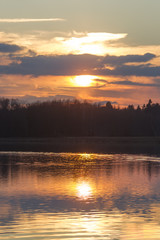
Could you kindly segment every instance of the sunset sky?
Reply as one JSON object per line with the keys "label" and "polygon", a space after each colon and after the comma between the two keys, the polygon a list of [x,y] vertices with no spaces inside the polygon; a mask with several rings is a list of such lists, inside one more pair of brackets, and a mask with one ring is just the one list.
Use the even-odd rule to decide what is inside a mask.
{"label": "sunset sky", "polygon": [[36,99],[50,99],[53,97],[56,99],[72,99],[76,98],[81,100],[85,99],[92,102],[99,102],[110,101],[115,104],[122,106],[130,104],[142,104],[147,102],[151,98],[153,102],[160,102],[160,33],[159,29],[160,23],[160,13],[159,15],[160,4],[160,0],[66,0],[29,0],[25,1],[15,0],[0,0],[0,96],[12,98],[24,97],[29,100]]}

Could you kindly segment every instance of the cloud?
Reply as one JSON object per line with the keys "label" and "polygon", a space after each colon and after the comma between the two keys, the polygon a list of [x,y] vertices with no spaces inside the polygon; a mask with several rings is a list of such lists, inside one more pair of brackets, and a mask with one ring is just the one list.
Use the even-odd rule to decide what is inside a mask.
{"label": "cloud", "polygon": [[17,45],[13,44],[12,45],[10,44],[0,43],[0,52],[3,53],[12,53],[20,51],[24,48]]}
{"label": "cloud", "polygon": [[118,56],[111,56],[109,55],[105,56],[102,62],[103,64],[114,65],[121,65],[125,63],[133,63],[131,62],[135,63],[142,62],[147,62],[151,60],[157,56],[155,54],[147,53],[143,55],[134,55]]}
{"label": "cloud", "polygon": [[114,90],[103,89],[88,89],[89,95],[93,97],[101,97],[105,98],[103,97],[107,98],[111,97],[112,98],[130,98],[132,95],[133,94],[135,93],[135,90],[131,89]]}
{"label": "cloud", "polygon": [[21,103],[28,103],[41,102],[54,101],[58,101],[63,100],[61,101],[65,100],[64,101],[68,100],[72,101],[76,99],[75,98],[74,96],[64,95],[56,95],[45,97],[39,97],[30,95],[26,95],[22,97],[20,97],[18,98]]}
{"label": "cloud", "polygon": [[108,68],[104,69],[99,69],[95,71],[94,70],[94,74],[98,75],[107,76],[138,76],[155,77],[160,76],[160,66],[152,66],[151,64],[148,64],[144,65],[140,65],[136,66],[132,65],[126,65],[116,66],[115,69],[112,70]]}
{"label": "cloud", "polygon": [[31,75],[40,76],[40,75],[44,76],[45,75],[69,75],[78,75],[89,74],[87,73],[93,69],[93,68],[97,66],[98,62],[98,57],[94,55],[85,54],[83,55],[72,55],[50,56],[44,56],[26,57],[18,58],[21,63],[13,63],[7,66],[0,66],[0,73],[3,74],[12,74]]}
{"label": "cloud", "polygon": [[94,82],[101,83],[105,84],[109,82],[108,81],[103,79],[94,79]]}
{"label": "cloud", "polygon": [[[154,54],[148,53],[143,55],[137,55],[115,56],[111,56],[107,55],[106,57],[88,54],[74,55],[75,54],[64,55],[38,55],[19,57],[17,55],[17,59],[14,55],[14,60],[18,60],[15,62],[13,62],[7,66],[0,66],[0,74],[13,74],[26,75],[43,76],[47,75],[58,76],[84,75],[107,76],[142,76],[155,77],[160,76],[160,66],[154,66],[149,63],[145,64],[135,65],[128,65],[125,63],[137,62],[135,63],[146,62],[156,57]],[[106,84],[105,80],[94,80],[98,83],[102,85],[102,83]],[[106,66],[106,61],[108,65],[112,65],[112,67]]]}
{"label": "cloud", "polygon": [[65,21],[65,19],[59,18],[54,18],[40,19],[35,19],[21,18],[16,18],[12,19],[0,19],[0,23],[20,23],[35,22],[46,22],[61,21]]}
{"label": "cloud", "polygon": [[[28,32],[18,33],[0,32],[1,42],[9,42],[13,44],[19,44],[28,47],[32,50],[37,52],[39,54],[57,54],[61,55],[68,54],[84,54],[88,53],[89,54],[104,55],[110,52],[109,47],[113,48],[112,44],[114,43],[114,50],[116,42],[124,37],[128,34],[118,33],[96,32],[76,32],[74,31],[70,32],[44,31],[37,31]],[[66,19],[61,19],[64,21]],[[44,19],[40,19],[41,21]],[[25,20],[28,21],[28,19]]]}
{"label": "cloud", "polygon": [[68,40],[64,38],[63,40],[67,40],[65,41],[72,44],[74,43],[85,44],[89,44],[97,42],[101,42],[118,40],[126,37],[128,35],[125,33],[115,33],[99,32],[95,32],[83,33],[73,32],[74,36],[68,39]]}
{"label": "cloud", "polygon": [[154,81],[154,83],[147,83],[135,82],[127,80],[122,80],[124,81],[118,81],[106,82],[109,84],[121,85],[130,86],[140,86],[155,87],[160,87],[160,81],[158,82],[159,81]]}
{"label": "cloud", "polygon": [[100,32],[80,33],[73,32],[72,36],[67,37],[63,37],[59,38],[59,42],[60,41],[62,46],[67,47],[65,48],[70,49],[71,52],[74,53],[85,54],[83,53],[102,55],[106,52],[106,43],[119,40],[124,38],[128,35],[125,33],[114,33]]}
{"label": "cloud", "polygon": [[96,83],[100,83],[99,84],[94,86],[98,88],[99,86],[103,87],[107,85],[107,84],[110,85],[115,85],[130,86],[140,86],[155,87],[160,87],[160,81],[156,79],[152,81],[154,81],[153,83],[149,83],[135,82],[129,80],[113,81],[109,81],[102,79],[94,79],[95,84]]}

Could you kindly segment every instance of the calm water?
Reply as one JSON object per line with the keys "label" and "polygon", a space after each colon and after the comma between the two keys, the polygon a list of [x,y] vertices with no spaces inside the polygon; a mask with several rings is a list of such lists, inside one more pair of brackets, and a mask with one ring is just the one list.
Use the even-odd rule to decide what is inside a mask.
{"label": "calm water", "polygon": [[160,239],[160,158],[140,155],[122,155],[118,154],[108,155],[86,154],[77,154],[31,153],[1,153],[0,154],[0,239],[31,239],[35,240],[40,239],[70,239],[79,240],[83,239],[98,240],[134,240],[145,240]]}

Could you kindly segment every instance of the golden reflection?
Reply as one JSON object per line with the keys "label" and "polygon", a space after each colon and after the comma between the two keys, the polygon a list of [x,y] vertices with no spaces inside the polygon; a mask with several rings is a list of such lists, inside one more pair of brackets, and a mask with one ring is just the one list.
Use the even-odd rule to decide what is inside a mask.
{"label": "golden reflection", "polygon": [[159,221],[156,221],[148,215],[144,218],[141,216],[131,213],[120,212],[119,210],[113,209],[112,211],[106,212],[92,212],[92,214],[88,214],[85,212],[69,212],[63,213],[59,212],[55,213],[21,213],[17,219],[15,213],[14,218],[14,222],[10,222],[6,225],[1,226],[0,231],[1,236],[0,239],[42,239],[76,239],[115,239],[128,240],[132,239],[137,240],[158,240],[159,236],[160,228]]}
{"label": "golden reflection", "polygon": [[[119,155],[108,155],[99,155],[83,153],[79,154],[60,154],[61,158],[57,161],[50,161],[54,156],[44,155],[45,158],[48,158],[48,161],[32,165],[34,171],[30,171],[30,168],[22,164],[17,170],[13,167],[9,166],[8,174],[6,176],[7,181],[0,181],[0,195],[9,196],[20,196],[22,193],[26,196],[32,196],[36,194],[40,196],[62,196],[71,198],[78,197],[91,198],[104,197],[107,201],[107,206],[109,202],[112,196],[120,196],[128,188],[128,193],[132,196],[140,196],[142,192],[145,197],[152,192],[152,185],[157,183],[157,178],[152,178],[152,184],[147,174],[148,166],[136,160],[136,155],[135,157],[134,168],[129,161],[125,164],[121,161],[118,165],[113,162],[119,162]],[[157,173],[152,171],[152,176]]]}
{"label": "golden reflection", "polygon": [[[55,155],[48,153],[41,155],[33,155],[30,159],[28,152],[26,156],[29,162],[21,161],[26,159],[23,154],[15,166],[12,161],[8,160],[8,167],[7,171],[0,164],[0,195],[2,199],[0,206],[0,220],[5,223],[0,228],[0,239],[16,239],[31,238],[33,239],[46,238],[46,232],[48,239],[104,239],[115,239],[128,240],[132,239],[145,240],[159,240],[160,226],[160,204],[156,201],[159,197],[159,188],[160,176],[158,167],[159,158],[136,155],[100,155],[83,153],[73,154],[61,154]],[[14,204],[9,200],[15,198]],[[27,212],[23,211],[27,206]],[[33,156],[36,161],[33,162]]]}
{"label": "golden reflection", "polygon": [[83,182],[77,185],[77,195],[79,198],[86,199],[90,197],[92,193],[92,189],[89,183],[85,182]]}
{"label": "golden reflection", "polygon": [[93,154],[85,153],[80,153],[79,156],[86,159],[92,159]]}

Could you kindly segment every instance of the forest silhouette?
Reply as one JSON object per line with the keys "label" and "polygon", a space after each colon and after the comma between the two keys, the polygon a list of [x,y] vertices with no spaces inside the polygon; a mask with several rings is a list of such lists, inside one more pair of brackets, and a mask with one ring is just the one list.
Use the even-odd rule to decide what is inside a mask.
{"label": "forest silhouette", "polygon": [[95,104],[91,104],[85,101],[81,102],[77,100],[71,101],[56,101],[27,104],[20,104],[18,100],[1,98],[0,101],[0,137],[125,137],[156,136],[160,136],[160,106],[158,103],[154,103],[150,100],[146,105],[135,107],[132,104],[125,108],[120,108],[113,106],[109,101],[103,106]]}

